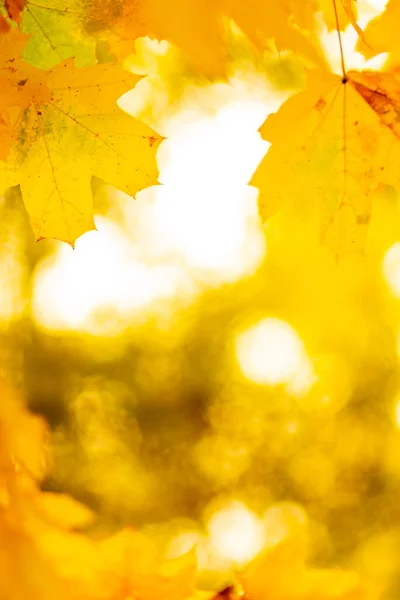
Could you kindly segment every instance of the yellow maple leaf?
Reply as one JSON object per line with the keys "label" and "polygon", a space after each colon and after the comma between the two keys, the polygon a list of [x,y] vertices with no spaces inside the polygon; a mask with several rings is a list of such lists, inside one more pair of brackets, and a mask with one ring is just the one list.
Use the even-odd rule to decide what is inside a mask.
{"label": "yellow maple leaf", "polygon": [[186,600],[193,595],[195,586],[196,568],[196,559],[194,551],[190,551],[186,554],[173,559],[165,559],[154,542],[131,529],[125,529],[103,542],[100,547],[100,552],[103,562],[103,573],[110,585],[111,597],[132,597],[138,600],[157,600],[161,597],[165,600]]}
{"label": "yellow maple leaf", "polygon": [[385,10],[378,16],[369,22],[364,32],[364,38],[359,43],[357,49],[365,55],[368,59],[383,52],[390,52],[389,63],[388,67],[394,67],[400,65],[400,46],[399,29],[398,25],[400,21],[400,0],[389,0]]}
{"label": "yellow maple leaf", "polygon": [[[179,46],[186,56],[194,65],[210,75],[217,75],[223,72],[227,56],[226,36],[224,18],[231,18],[259,50],[265,50],[272,38],[279,50],[288,49],[299,53],[313,63],[322,66],[326,63],[314,32],[301,30],[291,21],[292,13],[288,2],[280,0],[271,0],[267,3],[261,0],[250,0],[246,4],[239,0],[199,0],[192,2],[185,0],[173,0],[167,4],[162,0],[148,0],[138,3],[125,0],[122,18],[115,20],[114,28],[123,39],[130,39],[146,35],[167,40]],[[110,21],[108,16],[104,16],[104,22]]]}
{"label": "yellow maple leaf", "polygon": [[[70,57],[74,57],[78,66],[88,66],[96,63],[95,48],[96,44],[94,38],[88,35],[85,29],[85,11],[87,7],[95,6],[98,2],[83,0],[42,0],[38,2],[26,0],[21,17],[21,28],[24,33],[31,34],[24,51],[24,57],[29,63],[42,68],[49,68]],[[115,4],[115,9],[118,10],[118,2],[108,4]]]}
{"label": "yellow maple leaf", "polygon": [[348,73],[347,80],[324,71],[310,71],[306,90],[289,99],[276,114],[269,116],[260,131],[272,145],[254,175],[251,183],[260,189],[259,203],[261,216],[265,219],[283,205],[287,207],[294,206],[305,215],[317,213],[323,242],[331,247],[337,255],[363,249],[375,191],[382,183],[399,189],[400,177],[400,142],[397,129],[399,95],[394,93],[398,81],[395,75],[367,73]]}
{"label": "yellow maple leaf", "polygon": [[355,0],[336,0],[335,3],[331,0],[318,0],[317,8],[321,11],[325,23],[330,31],[337,29],[339,27],[340,30],[345,30],[350,23],[359,31],[356,20],[356,4]]}
{"label": "yellow maple leaf", "polygon": [[[106,38],[121,57],[121,52],[132,52],[132,46],[125,44],[143,36],[167,40],[179,47],[193,66],[210,76],[219,76],[224,73],[228,54],[226,19],[233,19],[259,50],[268,49],[273,40],[278,50],[290,50],[302,56],[315,66],[325,67],[325,59],[321,49],[314,17],[316,12],[321,12],[329,30],[338,27],[344,30],[350,22],[361,33],[356,21],[355,0],[292,0],[251,0],[245,3],[239,0],[121,0],[117,2],[77,0],[43,0],[39,3],[30,0],[26,0],[22,16],[22,31],[32,34],[23,55],[27,61],[42,68],[48,68],[73,55],[78,66],[87,66],[95,63],[95,38]],[[18,4],[21,0],[12,0]]]}
{"label": "yellow maple leaf", "polygon": [[[109,8],[107,0],[101,0],[93,15],[96,20],[102,15],[103,22],[117,34],[118,38],[125,40],[130,40],[147,35],[153,38],[164,39],[178,46],[196,69],[200,69],[210,76],[220,75],[223,71],[227,56],[227,52],[224,39],[224,29],[218,4],[219,0],[198,0],[194,2],[186,0],[145,0],[140,2],[124,1],[121,16],[115,20],[110,19]],[[87,13],[89,23],[94,19],[91,15]]]}
{"label": "yellow maple leaf", "polygon": [[116,104],[117,99],[125,92],[133,87],[139,78],[111,63],[84,68],[75,67],[72,58],[43,73],[33,68],[24,86],[35,88],[36,72],[40,73],[39,83],[40,93],[30,93],[23,105],[8,111],[8,117],[15,133],[15,142],[0,170],[0,188],[4,189],[19,182],[32,227],[37,239],[50,237],[65,241],[73,245],[76,239],[86,231],[93,229],[91,177],[97,175],[132,196],[141,189],[158,182],[155,154],[161,138],[147,126],[123,112]]}
{"label": "yellow maple leaf", "polygon": [[321,569],[311,568],[306,565],[304,553],[299,548],[298,542],[294,536],[285,540],[266,550],[259,556],[238,575],[246,596],[252,600],[376,600],[379,596],[379,590],[367,587],[355,573],[338,569]]}
{"label": "yellow maple leaf", "polygon": [[[323,66],[325,61],[319,46],[318,39],[313,31],[301,30],[291,18],[297,15],[289,1],[271,0],[267,3],[260,0],[250,0],[245,3],[240,0],[222,0],[223,11],[227,16],[231,17],[256,46],[264,50],[266,46],[265,40],[273,38],[278,50],[291,50],[298,53],[308,59],[314,64]],[[298,14],[304,12],[304,1],[301,6],[297,4]]]}
{"label": "yellow maple leaf", "polygon": [[[23,56],[34,65],[46,68],[51,67],[67,57],[75,56],[79,66],[91,65],[95,59],[95,39],[106,37],[115,49],[117,41],[126,40],[131,41],[143,36],[166,40],[178,46],[193,66],[210,76],[219,76],[224,73],[228,54],[225,19],[232,18],[258,48],[264,50],[273,39],[279,49],[289,49],[302,55],[315,65],[323,66],[325,62],[316,33],[302,28],[304,7],[299,6],[299,0],[249,0],[250,4],[238,0],[151,0],[129,0],[88,2],[84,0],[43,0],[39,3],[26,0],[22,18],[22,31],[32,34]],[[315,10],[319,10],[318,4],[314,7],[313,0],[308,0]],[[292,10],[292,1],[297,3],[297,10]]]}
{"label": "yellow maple leaf", "polygon": [[143,0],[139,2],[125,0],[119,4],[119,11],[106,0],[102,0],[95,5],[88,5],[86,13],[86,31],[109,30],[120,38],[130,40],[146,35],[160,39],[165,39],[179,46],[194,65],[212,75],[221,73],[226,62],[227,52],[224,19],[231,18],[259,50],[265,50],[273,39],[278,50],[291,50],[301,55],[315,65],[325,66],[325,59],[321,50],[314,19],[315,13],[321,12],[329,29],[335,29],[338,22],[340,29],[345,29],[350,22],[360,31],[356,23],[354,0],[337,0],[338,21],[336,19],[334,5],[331,0],[250,0],[245,3],[241,0],[198,0],[194,2],[187,0]]}
{"label": "yellow maple leaf", "polygon": [[[64,587],[68,600],[110,600],[132,598],[139,600],[157,600],[161,597],[165,600],[186,600],[194,595],[195,587],[196,563],[194,551],[175,559],[165,559],[152,541],[129,527],[103,540],[91,540],[88,536],[67,531],[50,523],[47,513],[32,532],[32,536],[38,546],[42,555],[48,560]],[[67,507],[65,502],[73,502],[67,497],[54,495],[50,502],[57,501],[56,505],[61,511]],[[64,514],[60,512],[57,518],[65,519]],[[77,512],[79,505],[73,508],[73,514]]]}

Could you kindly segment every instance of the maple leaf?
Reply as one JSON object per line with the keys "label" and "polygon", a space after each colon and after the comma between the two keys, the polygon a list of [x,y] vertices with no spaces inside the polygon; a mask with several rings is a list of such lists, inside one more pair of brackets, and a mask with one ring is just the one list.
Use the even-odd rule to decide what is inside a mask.
{"label": "maple leaf", "polygon": [[102,543],[99,550],[103,561],[103,571],[107,576],[110,585],[111,597],[133,597],[139,600],[157,600],[161,597],[165,600],[186,600],[192,596],[195,588],[196,566],[195,552],[191,551],[174,559],[164,559],[155,543],[144,536],[131,529],[124,529]]}
{"label": "maple leaf", "polygon": [[377,600],[380,591],[366,587],[355,573],[338,569],[321,569],[311,568],[306,565],[304,553],[299,548],[298,541],[295,536],[286,539],[263,552],[238,575],[244,590],[246,597],[256,600]]}
{"label": "maple leaf", "polygon": [[[161,597],[167,600],[186,600],[193,595],[196,570],[195,554],[191,552],[175,559],[164,559],[159,551],[149,539],[130,528],[122,530],[103,540],[92,540],[87,536],[64,530],[65,523],[50,523],[48,512],[43,514],[40,526],[35,529],[33,535],[43,555],[47,558],[63,584],[68,600],[113,600],[133,597],[139,600],[157,600]],[[75,514],[82,507],[66,496],[53,495],[49,502],[57,501],[54,508],[61,515],[60,509],[65,508]]]}
{"label": "maple leaf", "polygon": [[[92,175],[97,175],[132,196],[141,189],[158,182],[155,153],[161,138],[149,127],[124,113],[116,104],[116,100],[140,79],[112,63],[84,68],[75,67],[72,58],[45,72],[40,71],[39,81],[35,79],[36,69],[24,85],[31,90],[17,110],[8,111],[16,139],[0,172],[0,188],[4,189],[19,183],[32,226],[37,239],[52,237],[74,244],[75,240],[86,231],[93,229],[91,179]],[[6,64],[13,64],[13,59],[6,59]]]}
{"label": "maple leaf", "polygon": [[[22,16],[22,31],[31,35],[24,52],[24,58],[33,65],[43,68],[51,68],[64,59],[75,56],[77,66],[88,66],[95,63],[95,40],[106,38],[119,56],[121,47],[131,54],[133,46],[120,43],[145,36],[167,40],[179,47],[193,66],[211,76],[220,76],[224,71],[228,55],[225,18],[233,19],[259,50],[266,50],[273,39],[278,50],[290,50],[304,57],[314,65],[324,67],[326,63],[319,41],[314,18],[315,13],[321,12],[329,29],[345,29],[350,22],[361,33],[356,21],[355,0],[337,0],[337,17],[331,0],[271,0],[267,3],[262,0],[249,0],[248,4],[239,0],[140,0],[120,0],[113,2],[109,0],[42,0],[39,4],[31,0],[26,0]],[[14,4],[22,7],[22,0],[12,0]]]}
{"label": "maple leaf", "polygon": [[305,214],[318,212],[323,242],[333,248],[337,255],[363,250],[374,193],[382,183],[399,189],[400,177],[400,144],[398,126],[399,103],[398,76],[386,74],[350,72],[346,79],[324,71],[310,71],[306,90],[289,99],[276,114],[269,116],[261,129],[262,136],[272,144],[253,177],[252,184],[260,189],[259,204],[261,217],[265,219],[283,205],[294,206]]}
{"label": "maple leaf", "polygon": [[193,66],[211,76],[218,76],[223,72],[227,57],[227,52],[224,40],[224,28],[219,7],[219,0],[197,0],[193,2],[186,0],[144,0],[137,2],[130,0],[123,0],[119,2],[119,14],[111,8],[108,0],[102,0],[88,9],[86,15],[86,27],[87,31],[111,32],[119,40],[133,40],[145,36],[171,42],[180,48]]}
{"label": "maple leaf", "polygon": [[335,30],[339,27],[340,30],[345,30],[350,23],[352,26],[359,30],[356,18],[357,13],[355,0],[338,0],[333,4],[332,0],[318,0],[316,9],[321,11],[325,23],[330,31]]}
{"label": "maple leaf", "polygon": [[378,16],[369,22],[364,32],[363,40],[360,40],[357,48],[368,59],[383,52],[390,52],[389,67],[394,67],[400,65],[400,41],[398,31],[398,24],[400,21],[400,0],[389,0],[385,10]]}
{"label": "maple leaf", "polygon": [[[116,40],[132,40],[145,36],[167,40],[178,46],[193,65],[207,74],[214,76],[223,73],[227,58],[227,42],[224,17],[232,18],[258,48],[264,50],[269,40],[274,39],[278,49],[288,49],[299,53],[315,64],[323,66],[325,61],[315,32],[301,30],[291,18],[297,15],[302,20],[302,11],[297,1],[297,11],[291,11],[291,0],[271,0],[268,4],[261,0],[250,0],[250,5],[239,0],[168,0],[140,0],[96,1],[80,0],[42,0],[39,4],[26,0],[22,18],[22,31],[32,34],[24,53],[24,58],[36,66],[48,68],[67,58],[75,55],[78,66],[86,66],[94,63],[95,57],[95,37],[108,38],[114,47]],[[313,9],[319,10],[319,6],[313,4]]]}
{"label": "maple leaf", "polygon": [[[231,18],[259,50],[266,50],[273,38],[278,50],[288,49],[296,52],[305,57],[315,65],[324,66],[325,62],[315,31],[305,31],[292,17],[299,16],[301,22],[304,9],[304,3],[294,11],[290,0],[271,0],[267,3],[261,0],[250,0],[246,4],[239,0],[199,0],[192,2],[185,0],[171,0],[167,3],[163,0],[144,0],[140,3],[129,0],[120,1],[121,13],[117,16],[111,15],[108,0],[102,0],[93,12],[88,14],[88,23],[96,23],[99,28],[109,28],[122,39],[133,39],[146,35],[160,39],[166,39],[179,47],[194,66],[211,75],[220,75],[224,70],[228,54],[225,19]],[[319,7],[313,5],[315,13]]]}
{"label": "maple leaf", "polygon": [[[271,0],[267,3],[259,0],[250,0],[244,4],[241,0],[222,0],[224,13],[233,19],[254,44],[261,49],[266,49],[265,40],[273,38],[278,50],[288,49],[297,52],[302,56],[307,58],[314,64],[324,66],[325,62],[317,38],[312,31],[305,32],[294,25],[290,17],[297,15],[291,9],[295,8],[288,2],[282,2],[282,0]],[[297,1],[297,7],[300,13],[304,10],[304,2],[301,7]],[[313,7],[317,10],[317,4]]]}
{"label": "maple leaf", "polygon": [[95,40],[84,31],[85,13],[85,5],[96,4],[82,0],[42,0],[38,3],[26,0],[21,19],[21,31],[31,35],[22,55],[26,61],[38,67],[49,68],[68,58],[75,57],[76,65],[81,67],[92,65],[96,63],[95,48]]}
{"label": "maple leaf", "polygon": [[43,0],[38,4],[30,0],[26,0],[25,8],[22,14],[22,31],[33,34],[24,52],[25,59],[37,66],[48,68],[69,57],[76,56],[77,66],[85,66],[95,63],[95,37],[107,38],[114,49],[120,47],[119,42],[126,40],[131,41],[143,36],[167,40],[179,47],[194,67],[212,76],[221,75],[224,71],[227,59],[227,39],[224,19],[232,18],[259,50],[266,50],[273,39],[278,50],[288,49],[301,55],[313,64],[322,67],[326,65],[317,34],[314,17],[315,13],[321,12],[329,30],[338,26],[343,30],[350,22],[361,32],[356,23],[354,0],[337,0],[337,20],[331,0],[268,0],[250,0],[246,4],[239,0],[168,0],[120,0],[113,2],[106,0],[93,1],[83,0]]}

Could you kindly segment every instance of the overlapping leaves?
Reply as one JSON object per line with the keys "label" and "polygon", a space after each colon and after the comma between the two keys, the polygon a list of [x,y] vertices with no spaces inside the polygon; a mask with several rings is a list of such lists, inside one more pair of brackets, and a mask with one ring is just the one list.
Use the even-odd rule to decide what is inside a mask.
{"label": "overlapping leaves", "polygon": [[[79,65],[88,65],[95,61],[94,39],[101,37],[111,37],[118,40],[132,40],[145,35],[159,39],[165,39],[179,46],[195,65],[210,74],[222,73],[227,49],[224,19],[233,19],[258,48],[265,48],[273,37],[278,50],[289,49],[300,53],[310,61],[320,66],[326,64],[316,35],[314,15],[321,12],[329,29],[336,28],[336,23],[331,0],[251,0],[247,4],[237,0],[157,0],[98,0],[43,0],[39,3],[30,0],[26,0],[21,16],[22,30],[32,35],[24,54],[26,59],[37,66],[47,68],[74,55]],[[355,0],[338,0],[338,14],[341,27],[346,27],[350,21],[355,24]]]}
{"label": "overlapping leaves", "polygon": [[[117,105],[118,98],[139,80],[114,63],[96,64],[96,39],[107,37],[116,50],[119,42],[147,35],[175,43],[200,71],[214,75],[223,73],[227,53],[225,19],[232,19],[261,51],[274,43],[277,49],[294,51],[319,70],[310,71],[306,89],[291,99],[262,127],[262,135],[273,144],[251,181],[260,189],[261,216],[266,217],[284,204],[318,215],[324,241],[338,254],[363,247],[374,195],[381,185],[388,185],[400,192],[400,77],[397,71],[381,73],[345,73],[339,77],[329,72],[319,44],[315,15],[319,11],[329,29],[343,29],[350,24],[357,28],[354,3],[349,0],[195,0],[64,0],[18,1],[4,0],[0,20],[0,189],[19,184],[37,238],[55,237],[73,244],[77,237],[93,227],[91,177],[97,175],[131,195],[157,182],[156,151],[161,139],[152,129],[125,114]],[[75,531],[90,521],[91,514],[68,497],[42,493],[38,484],[44,467],[43,444],[45,429],[42,422],[24,411],[16,401],[12,400],[0,406],[0,597],[18,600],[25,598],[75,600],[129,598],[182,600],[194,594],[194,555],[164,562],[148,542],[129,530],[99,543]],[[353,575],[307,569],[296,554],[275,549],[261,558],[240,576],[244,590],[253,599],[367,599],[367,592]],[[382,16],[369,25],[363,37],[364,52],[390,51],[392,68],[398,66],[400,51],[396,26],[400,2],[391,0]]]}
{"label": "overlapping leaves", "polygon": [[[308,89],[285,105],[277,116],[269,119],[261,132],[273,145],[251,182],[260,189],[261,216],[266,217],[279,207],[293,202],[319,214],[322,238],[339,254],[355,249],[362,251],[375,191],[382,185],[398,186],[396,150],[397,138],[393,125],[397,118],[397,97],[387,100],[394,112],[389,122],[371,101],[371,95],[387,98],[386,84],[393,90],[393,81],[379,79],[379,93],[372,77],[360,84],[360,73],[344,83],[330,75],[319,41],[316,14],[321,14],[328,29],[344,29],[351,24],[361,33],[356,20],[356,3],[351,0],[250,0],[246,3],[236,0],[119,0],[115,2],[84,0],[44,0],[39,3],[29,0],[6,0],[3,11],[29,35],[24,49],[15,31],[3,34],[3,47],[6,42],[14,55],[3,51],[1,75],[5,93],[0,104],[0,158],[9,162],[0,177],[1,188],[19,183],[37,238],[54,237],[73,243],[80,234],[93,227],[90,186],[90,175],[97,174],[130,194],[157,181],[154,154],[160,138],[143,125],[126,117],[115,105],[118,96],[135,84],[136,79],[113,65],[98,67],[95,53],[96,39],[106,38],[117,55],[126,51],[125,43],[145,35],[170,41],[180,47],[192,64],[205,74],[222,75],[226,61],[226,19],[232,19],[261,51],[274,45],[279,50],[290,50],[303,57],[306,64],[323,70],[314,76],[310,73]],[[399,53],[395,24],[398,7],[398,0],[391,0],[382,16],[370,24],[360,42],[364,52],[373,54],[383,50],[390,51],[395,64]],[[81,86],[83,80],[91,83],[92,100],[83,108]],[[71,88],[71,94],[57,92],[62,85]],[[79,68],[91,69],[78,76]],[[77,149],[82,160],[74,160]],[[10,60],[18,61],[10,69]]]}

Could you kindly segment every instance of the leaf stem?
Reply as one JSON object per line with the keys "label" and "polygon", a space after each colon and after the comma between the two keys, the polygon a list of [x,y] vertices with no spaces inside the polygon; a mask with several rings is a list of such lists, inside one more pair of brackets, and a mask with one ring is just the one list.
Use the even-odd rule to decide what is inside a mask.
{"label": "leaf stem", "polygon": [[336,0],[333,0],[333,4],[334,10],[337,29],[337,31],[339,42],[340,51],[341,59],[341,64],[343,79],[343,83],[347,83],[347,77],[345,63],[344,58],[344,54],[341,36],[340,29]]}

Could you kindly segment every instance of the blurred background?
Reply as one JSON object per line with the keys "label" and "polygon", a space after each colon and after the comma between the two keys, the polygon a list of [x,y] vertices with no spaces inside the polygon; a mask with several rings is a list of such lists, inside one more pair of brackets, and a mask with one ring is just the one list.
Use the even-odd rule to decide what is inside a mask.
{"label": "blurred background", "polygon": [[[319,244],[314,215],[298,208],[281,212],[262,226],[257,211],[257,190],[246,185],[268,147],[257,132],[266,117],[304,83],[304,72],[293,55],[256,56],[246,39],[232,27],[231,63],[229,81],[208,82],[195,76],[176,49],[165,43],[141,39],[125,65],[145,78],[119,101],[123,108],[146,122],[167,138],[158,151],[161,185],[140,192],[135,200],[94,178],[93,183],[97,230],[80,237],[74,249],[55,241],[34,242],[18,188],[11,188],[1,201],[0,260],[0,360],[1,375],[25,396],[31,409],[45,417],[50,427],[53,464],[43,489],[67,492],[93,509],[98,517],[89,534],[102,536],[130,524],[158,540],[168,556],[177,556],[197,544],[201,588],[215,588],[230,584],[233,567],[244,565],[262,549],[299,530],[307,536],[312,563],[349,567],[387,587],[385,599],[398,598],[400,591],[400,381],[399,348],[400,316],[400,214],[397,199],[391,189],[382,189],[374,207],[365,256],[348,255],[339,262]],[[381,67],[387,58],[382,54],[368,63],[354,50],[357,35],[350,27],[343,36],[348,68]],[[322,31],[322,40],[334,70],[340,66],[336,35]],[[360,1],[360,24],[365,24],[385,3]],[[99,44],[99,60],[108,60],[108,49]]]}

